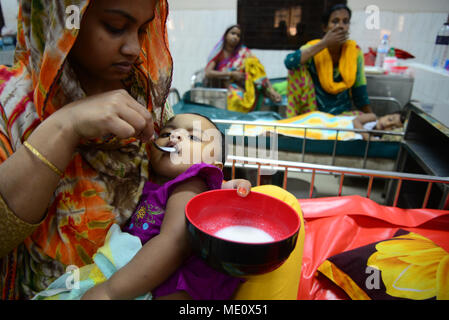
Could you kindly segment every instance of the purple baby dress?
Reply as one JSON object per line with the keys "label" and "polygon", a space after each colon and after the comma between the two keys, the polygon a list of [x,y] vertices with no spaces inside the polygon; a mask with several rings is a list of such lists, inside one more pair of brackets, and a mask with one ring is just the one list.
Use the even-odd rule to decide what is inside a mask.
{"label": "purple baby dress", "polygon": [[[192,177],[201,177],[207,184],[210,190],[220,189],[223,179],[222,171],[217,167],[203,163],[196,164],[174,179],[162,185],[158,185],[151,182],[147,182],[144,187],[140,201],[135,211],[125,226],[123,231],[127,232],[140,238],[143,246],[149,240],[160,233],[160,229],[164,217],[166,205],[169,197],[173,191],[179,184]],[[163,296],[179,291],[186,291],[194,300],[223,300],[230,299],[239,285],[244,280],[221,273],[211,268],[199,257],[192,255],[184,263],[174,274],[158,287],[152,291],[153,298]]]}

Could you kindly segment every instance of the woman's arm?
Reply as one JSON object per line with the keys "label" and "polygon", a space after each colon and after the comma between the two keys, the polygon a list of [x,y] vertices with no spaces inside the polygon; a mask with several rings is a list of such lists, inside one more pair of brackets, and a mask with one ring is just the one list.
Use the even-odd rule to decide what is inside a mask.
{"label": "woman's arm", "polygon": [[206,67],[205,71],[205,75],[207,78],[216,79],[230,79],[231,77],[231,72],[229,71],[219,71],[215,70],[216,64],[216,62],[215,61],[211,61]]}
{"label": "woman's arm", "polygon": [[[8,158],[0,165],[0,192],[5,202],[12,211],[22,220],[28,223],[34,224],[41,221],[49,204],[52,194],[61,178],[36,156],[25,147],[21,146]],[[70,131],[69,127],[56,120],[56,117],[52,116],[40,124],[30,136],[27,141],[49,161],[62,171],[70,160],[77,142],[75,137]]]}
{"label": "woman's arm", "polygon": [[195,177],[188,180],[176,188],[171,195],[167,203],[165,215],[161,228],[160,234],[148,241],[129,263],[119,270],[107,281],[89,290],[82,299],[132,299],[140,296],[152,291],[161,284],[180,267],[185,260],[191,253],[190,243],[186,226],[184,209],[188,201],[198,194],[207,190],[205,182],[201,178]]}
{"label": "woman's arm", "polygon": [[208,78],[212,79],[231,80],[236,81],[240,81],[244,80],[245,75],[243,72],[237,71],[222,71],[214,70],[216,65],[216,61],[211,61],[207,66],[205,72],[205,76]]}
{"label": "woman's arm", "polygon": [[[65,106],[54,113],[37,127],[27,140],[44,157],[63,172],[71,160],[77,145],[82,138],[100,138],[107,134],[113,134],[121,138],[135,136],[145,141],[150,139],[153,133],[153,123],[151,114],[136,101],[124,90],[116,90],[77,101]],[[20,219],[31,224],[39,223],[44,217],[54,191],[60,179],[58,175],[25,147],[21,146],[8,158],[0,166],[0,193],[4,201],[12,212]]]}
{"label": "woman's arm", "polygon": [[326,48],[339,44],[343,44],[347,40],[348,36],[342,29],[338,27],[334,27],[333,29],[329,30],[319,42],[313,45],[307,45],[293,53],[289,54],[286,58],[284,62],[287,69],[292,70],[299,68],[299,66],[305,63],[314,56],[321,51]]}

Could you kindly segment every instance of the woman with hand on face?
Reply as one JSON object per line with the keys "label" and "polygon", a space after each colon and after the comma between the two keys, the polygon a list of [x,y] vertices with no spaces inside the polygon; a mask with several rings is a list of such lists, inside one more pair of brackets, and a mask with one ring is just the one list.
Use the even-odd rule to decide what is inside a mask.
{"label": "woman with hand on face", "polygon": [[[282,96],[275,91],[266,75],[264,67],[260,62],[243,43],[242,38],[241,29],[239,25],[235,25],[228,28],[219,42],[214,48],[209,56],[207,65],[205,71],[206,81],[216,87],[228,88],[228,96],[227,100],[228,110],[248,113],[253,110],[257,102],[257,91],[262,91],[262,93],[276,103],[281,102]],[[215,80],[219,80],[217,85]]]}
{"label": "woman with hand on face", "polygon": [[[288,99],[287,110],[287,117],[291,117],[316,110],[333,114],[358,114],[362,112],[368,113],[372,112],[366,88],[366,79],[364,71],[364,60],[363,53],[354,40],[349,40],[349,30],[351,15],[351,11],[345,4],[337,4],[330,8],[323,16],[323,29],[325,33],[323,38],[310,41],[295,52],[288,55],[284,62],[289,71],[287,95]],[[354,105],[358,111],[352,111]]]}
{"label": "woman with hand on face", "polygon": [[[171,83],[172,60],[168,47],[166,24],[168,9],[167,0],[69,0],[20,0],[18,19],[18,42],[15,54],[15,63],[12,68],[0,67],[0,287],[2,299],[26,299],[45,289],[53,280],[66,272],[67,266],[74,265],[80,267],[92,263],[92,255],[104,244],[106,235],[113,224],[124,225],[137,205],[145,183],[150,179],[151,168],[146,145],[174,113],[165,103]],[[66,8],[74,4],[80,11],[80,28],[66,29]],[[238,184],[228,183],[224,187],[235,188]]]}

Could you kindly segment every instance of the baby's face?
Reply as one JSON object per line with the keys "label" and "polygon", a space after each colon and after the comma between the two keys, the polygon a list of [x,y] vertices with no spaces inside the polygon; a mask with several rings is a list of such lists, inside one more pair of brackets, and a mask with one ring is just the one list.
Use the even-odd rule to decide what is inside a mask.
{"label": "baby's face", "polygon": [[161,131],[155,142],[160,146],[175,147],[177,151],[172,153],[163,152],[151,145],[151,150],[150,161],[152,166],[152,170],[159,175],[169,178],[174,178],[185,171],[194,164],[203,163],[213,164],[221,159],[221,134],[211,122],[201,116],[190,114],[181,114],[175,116]]}
{"label": "baby's face", "polygon": [[392,130],[394,129],[403,127],[403,125],[401,121],[401,118],[399,114],[389,114],[379,118],[377,124],[377,129],[380,130],[386,130],[384,131]]}

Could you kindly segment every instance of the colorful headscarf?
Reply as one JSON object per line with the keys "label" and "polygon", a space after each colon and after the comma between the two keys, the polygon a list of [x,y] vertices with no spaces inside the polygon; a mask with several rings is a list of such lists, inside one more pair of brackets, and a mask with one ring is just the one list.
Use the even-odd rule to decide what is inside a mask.
{"label": "colorful headscarf", "polygon": [[[113,223],[123,224],[131,214],[137,203],[144,183],[148,178],[148,157],[144,145],[135,139],[121,140],[114,138],[106,141],[98,140],[86,142],[78,147],[55,191],[45,220],[31,236],[18,248],[1,260],[0,270],[2,298],[27,298],[44,289],[53,280],[65,272],[65,266],[73,264],[79,266],[91,263],[91,257],[103,243],[109,228]],[[39,124],[59,108],[75,100],[83,98],[85,94],[67,60],[68,55],[80,30],[65,28],[66,6],[77,5],[82,15],[87,11],[92,0],[21,0],[18,17],[18,42],[15,55],[15,62],[12,68],[0,67],[0,163],[15,151]],[[167,0],[158,0],[154,20],[149,24],[139,59],[125,83],[131,95],[152,112],[156,131],[172,116],[172,110],[164,105],[170,88],[173,62],[168,47],[166,24],[168,5]]]}
{"label": "colorful headscarf", "polygon": [[[207,65],[211,63],[213,61],[217,60],[221,54],[224,48],[225,43],[227,34],[230,30],[236,27],[240,29],[240,25],[233,25],[229,27],[228,27],[221,38],[211,51],[208,56],[207,63]],[[239,42],[241,43],[237,45],[234,51],[234,53],[230,58],[226,59],[224,59],[218,63],[215,69],[218,70],[222,70],[225,65],[234,64],[230,61],[235,61],[237,56],[239,56],[241,52],[245,51],[249,51],[248,50],[242,43],[242,41]]]}

